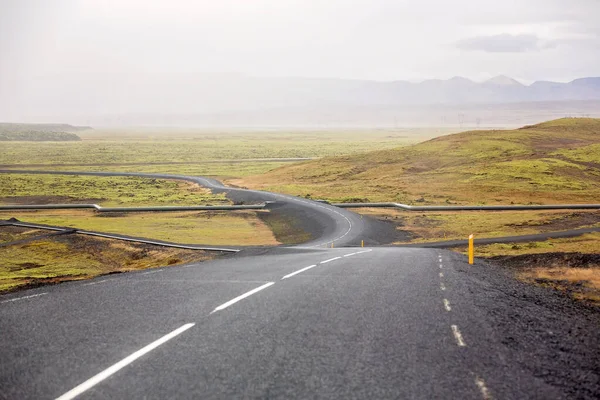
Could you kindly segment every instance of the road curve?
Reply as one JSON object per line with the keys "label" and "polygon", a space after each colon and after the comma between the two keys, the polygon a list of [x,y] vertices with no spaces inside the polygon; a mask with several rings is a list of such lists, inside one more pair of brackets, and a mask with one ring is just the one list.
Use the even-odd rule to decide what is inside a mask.
{"label": "road curve", "polygon": [[210,189],[216,193],[225,193],[228,198],[237,203],[262,203],[268,201],[278,202],[271,207],[272,212],[286,217],[301,229],[311,234],[312,240],[299,245],[303,247],[330,247],[332,243],[336,246],[353,246],[360,245],[362,240],[367,245],[377,245],[390,243],[397,239],[398,233],[392,225],[323,203],[288,195],[230,187],[224,185],[216,179],[183,175],[147,173],[64,171],[10,170],[3,169],[0,173],[23,174],[79,175],[96,176],[130,176],[161,179],[172,179],[193,182]]}
{"label": "road curve", "polygon": [[[378,226],[353,214],[290,196],[227,188],[212,179],[181,177],[227,193],[234,201],[279,200],[281,209],[323,224],[314,240],[303,246],[243,251],[232,257],[205,262],[101,277],[87,282],[73,282],[0,296],[0,399],[80,399],[138,398],[225,399],[234,398],[265,399],[313,398],[318,399],[552,399],[600,397],[598,314],[580,314],[569,300],[547,291],[516,282],[484,262],[470,267],[462,255],[439,249],[405,248],[326,248],[332,240],[338,245],[352,245]],[[174,175],[135,175],[173,179]]]}

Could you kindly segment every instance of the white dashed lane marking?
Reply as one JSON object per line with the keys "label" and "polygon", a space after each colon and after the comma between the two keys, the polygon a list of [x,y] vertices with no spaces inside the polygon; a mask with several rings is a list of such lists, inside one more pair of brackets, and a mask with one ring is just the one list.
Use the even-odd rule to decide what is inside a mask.
{"label": "white dashed lane marking", "polygon": [[466,346],[466,345],[458,328],[456,325],[451,325],[451,329],[459,347],[463,347]]}
{"label": "white dashed lane marking", "polygon": [[447,299],[443,299],[444,307],[446,310],[447,311],[451,311],[451,309],[449,301]]}
{"label": "white dashed lane marking", "polygon": [[42,293],[26,296],[0,301],[0,303],[7,303],[22,300],[28,299],[36,297],[41,296],[48,294],[49,293],[46,292]]}
{"label": "white dashed lane marking", "polygon": [[318,265],[314,264],[291,273],[282,277],[281,280],[286,279],[298,274],[315,267]]}
{"label": "white dashed lane marking", "polygon": [[446,289],[445,285],[443,284],[445,283],[440,283],[440,289],[443,291],[447,290]]}
{"label": "white dashed lane marking", "polygon": [[101,283],[109,281],[106,279],[102,280],[97,281],[84,284],[82,285],[84,286],[88,286],[95,285]]}
{"label": "white dashed lane marking", "polygon": [[484,381],[480,377],[476,377],[475,382],[476,384],[479,388],[481,392],[482,396],[484,400],[491,400],[492,398],[491,394],[486,386]]}
{"label": "white dashed lane marking", "polygon": [[215,308],[211,313],[211,314],[215,312],[220,311],[256,293],[262,290],[267,288],[275,283],[276,282],[269,282],[265,284],[252,290],[241,295]]}
{"label": "white dashed lane marking", "polygon": [[71,400],[90,389],[117,372],[134,361],[175,337],[187,330],[195,325],[194,323],[188,323],[153,342],[106,369],[59,397],[55,400]]}
{"label": "white dashed lane marking", "polygon": [[336,257],[326,260],[320,262],[319,264],[325,264],[335,260],[341,259],[343,257]]}
{"label": "white dashed lane marking", "polygon": [[[336,257],[319,262],[318,264],[324,264],[347,257],[370,252],[373,250],[371,249],[367,249],[369,250],[358,251],[360,252],[351,253],[341,256]],[[280,279],[283,280],[289,278],[305,271],[313,268],[317,266],[317,264],[313,265],[311,265],[298,270],[284,276]]]}
{"label": "white dashed lane marking", "polygon": [[146,275],[155,273],[163,271],[162,269],[156,269],[158,270],[153,270],[142,273],[139,275]]}

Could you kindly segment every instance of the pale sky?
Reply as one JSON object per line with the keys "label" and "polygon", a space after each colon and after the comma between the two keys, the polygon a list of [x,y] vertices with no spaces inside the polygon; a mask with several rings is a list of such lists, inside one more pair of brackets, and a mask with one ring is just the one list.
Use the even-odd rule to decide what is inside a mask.
{"label": "pale sky", "polygon": [[379,80],[421,80],[431,78],[448,78],[458,74],[478,81],[497,74],[505,74],[524,81],[541,80],[567,81],[579,77],[600,75],[600,0],[368,0],[7,0],[0,0],[0,73],[5,76],[53,75],[69,73],[210,72],[231,72],[262,76],[330,77]]}
{"label": "pale sky", "polygon": [[137,0],[0,0],[0,105],[5,105],[8,97],[24,93],[39,82],[52,80],[55,85],[77,85],[80,81],[90,88],[132,77],[160,80],[162,76],[197,76],[201,74],[228,73],[267,77],[312,77],[418,81],[434,78],[446,79],[457,75],[480,81],[503,73],[527,84],[535,80],[569,81],[583,76],[600,76],[600,0]]}

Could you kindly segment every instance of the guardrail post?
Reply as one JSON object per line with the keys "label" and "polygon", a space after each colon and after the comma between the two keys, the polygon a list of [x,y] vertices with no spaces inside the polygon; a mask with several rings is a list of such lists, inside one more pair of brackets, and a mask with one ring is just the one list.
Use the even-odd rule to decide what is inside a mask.
{"label": "guardrail post", "polygon": [[474,236],[472,233],[469,237],[469,246],[468,251],[469,263],[471,266],[474,262]]}

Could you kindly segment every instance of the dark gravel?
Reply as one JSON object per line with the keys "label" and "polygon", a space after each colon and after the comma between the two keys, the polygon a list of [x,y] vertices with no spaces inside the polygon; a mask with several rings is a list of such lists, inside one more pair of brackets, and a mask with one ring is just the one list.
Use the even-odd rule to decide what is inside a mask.
{"label": "dark gravel", "polygon": [[[509,352],[514,358],[511,363],[523,368],[552,386],[558,387],[572,399],[600,399],[600,313],[598,308],[574,301],[562,293],[550,288],[523,283],[513,278],[511,271],[493,262],[477,260],[474,266],[456,263],[457,270],[476,305],[492,324],[491,329],[500,337],[503,344],[514,351]],[[454,253],[449,253],[452,258],[458,259],[464,256]]]}

